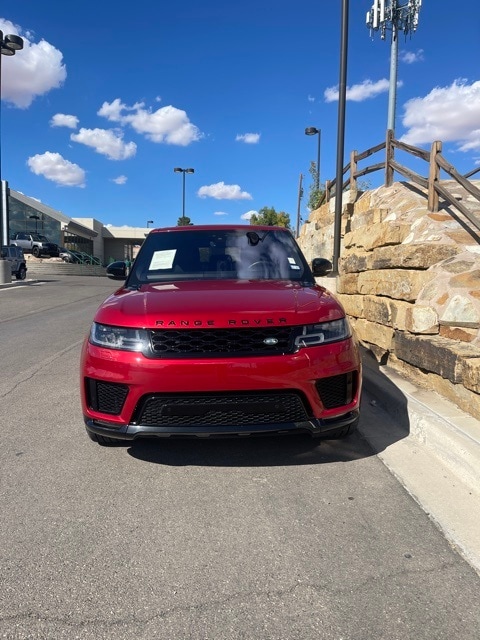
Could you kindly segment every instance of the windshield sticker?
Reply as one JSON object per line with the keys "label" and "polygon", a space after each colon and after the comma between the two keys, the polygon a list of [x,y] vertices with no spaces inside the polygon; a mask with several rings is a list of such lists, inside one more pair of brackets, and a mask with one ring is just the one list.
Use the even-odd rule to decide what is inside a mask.
{"label": "windshield sticker", "polygon": [[149,266],[149,270],[166,269],[171,269],[176,251],[175,249],[168,249],[170,250],[155,251],[153,255]]}

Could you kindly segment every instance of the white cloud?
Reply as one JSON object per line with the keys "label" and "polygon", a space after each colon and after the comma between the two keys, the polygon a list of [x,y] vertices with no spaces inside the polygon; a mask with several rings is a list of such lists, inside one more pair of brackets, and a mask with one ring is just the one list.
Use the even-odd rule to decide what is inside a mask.
{"label": "white cloud", "polygon": [[34,43],[32,34],[24,31],[19,27],[7,20],[0,19],[0,29],[4,35],[20,35],[24,40],[24,47],[13,56],[2,58],[2,99],[13,104],[17,107],[24,109],[28,108],[36,97],[46,94],[52,89],[60,87],[66,79],[67,74],[62,53],[47,41],[42,40],[38,43]]}
{"label": "white cloud", "polygon": [[214,215],[219,216],[224,216],[228,215],[228,213],[220,211],[216,211],[218,212],[214,212]]}
{"label": "white cloud", "polygon": [[309,102],[313,102],[311,103],[315,102],[315,97],[310,95],[310,93],[307,98]]}
{"label": "white cloud", "polygon": [[119,185],[122,185],[126,183],[127,181],[127,177],[123,175],[121,175],[116,178],[112,179],[113,182]]}
{"label": "white cloud", "polygon": [[130,158],[136,154],[137,145],[133,142],[125,143],[123,140],[123,133],[98,128],[92,129],[81,128],[78,134],[71,134],[70,140],[83,144],[92,148],[98,153],[106,156],[112,160],[122,160]]}
{"label": "white cloud", "polygon": [[57,153],[49,152],[43,154],[38,154],[27,159],[27,164],[32,172],[37,175],[41,175],[47,179],[61,186],[72,186],[85,187],[85,171],[75,164],[70,162]]}
{"label": "white cloud", "polygon": [[423,49],[420,49],[415,52],[410,52],[406,51],[400,53],[399,57],[401,61],[407,64],[411,64],[425,60],[424,59],[424,53]]}
{"label": "white cloud", "polygon": [[144,109],[144,103],[137,103],[130,107],[124,104],[117,98],[111,103],[104,102],[97,115],[105,117],[111,121],[130,126],[138,133],[150,140],[157,143],[163,143],[181,146],[186,146],[193,142],[202,139],[203,135],[197,127],[191,123],[185,111],[176,108],[172,106],[165,106],[155,111]]}
{"label": "white cloud", "polygon": [[[365,100],[373,98],[382,93],[388,92],[390,83],[388,79],[382,79],[374,83],[373,81],[367,80],[360,84],[353,85],[346,90],[346,99],[356,102],[361,102]],[[339,91],[338,86],[327,88],[324,93],[325,101],[328,103],[338,101],[339,97]],[[403,83],[399,81],[396,86],[401,87]]]}
{"label": "white cloud", "polygon": [[260,138],[260,134],[256,133],[248,133],[244,134],[238,134],[236,137],[236,141],[240,141],[245,143],[248,144],[256,144],[259,142]]}
{"label": "white cloud", "polygon": [[463,79],[457,79],[449,86],[435,88],[423,98],[418,97],[405,102],[402,123],[408,131],[400,139],[407,144],[416,145],[424,143],[430,143],[436,140],[457,142],[459,151],[480,151],[480,80],[469,84]]}
{"label": "white cloud", "polygon": [[242,191],[239,185],[226,185],[223,181],[209,186],[203,186],[198,190],[197,195],[201,198],[211,197],[216,199],[235,200],[250,200],[253,198],[248,192]]}
{"label": "white cloud", "polygon": [[80,120],[75,116],[58,113],[53,116],[50,122],[50,127],[66,127],[72,129],[76,129]]}
{"label": "white cloud", "polygon": [[250,220],[253,214],[254,215],[258,215],[258,211],[254,210],[251,210],[241,215],[241,219],[246,220]]}

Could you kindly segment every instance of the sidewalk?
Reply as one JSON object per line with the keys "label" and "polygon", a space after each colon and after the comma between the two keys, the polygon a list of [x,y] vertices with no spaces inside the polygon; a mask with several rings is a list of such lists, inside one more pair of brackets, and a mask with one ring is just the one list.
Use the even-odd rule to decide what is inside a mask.
{"label": "sidewalk", "polygon": [[[447,538],[480,574],[480,422],[437,394],[415,386],[387,366],[380,366],[370,354],[364,352],[364,393],[361,419],[359,429],[384,463],[399,480],[439,527]],[[379,433],[378,426],[380,420],[385,427]]]}

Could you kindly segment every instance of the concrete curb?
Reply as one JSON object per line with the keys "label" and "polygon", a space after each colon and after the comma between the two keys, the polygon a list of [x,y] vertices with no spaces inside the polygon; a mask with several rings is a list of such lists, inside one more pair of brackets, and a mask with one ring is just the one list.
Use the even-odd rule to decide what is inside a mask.
{"label": "concrete curb", "polygon": [[364,393],[360,431],[380,458],[430,516],[473,567],[480,573],[480,526],[478,516],[480,512],[480,422],[462,411],[452,403],[436,393],[417,387],[387,366],[380,366],[370,354],[364,353]]}

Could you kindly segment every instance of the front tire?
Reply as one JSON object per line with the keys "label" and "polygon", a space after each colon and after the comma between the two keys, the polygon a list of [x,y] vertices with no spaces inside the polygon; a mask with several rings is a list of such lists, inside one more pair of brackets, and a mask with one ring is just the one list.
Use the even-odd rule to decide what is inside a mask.
{"label": "front tire", "polygon": [[25,280],[26,276],[26,267],[22,266],[15,275],[17,280]]}
{"label": "front tire", "polygon": [[34,246],[32,249],[32,253],[34,257],[39,258],[40,256],[40,248],[38,246]]}

